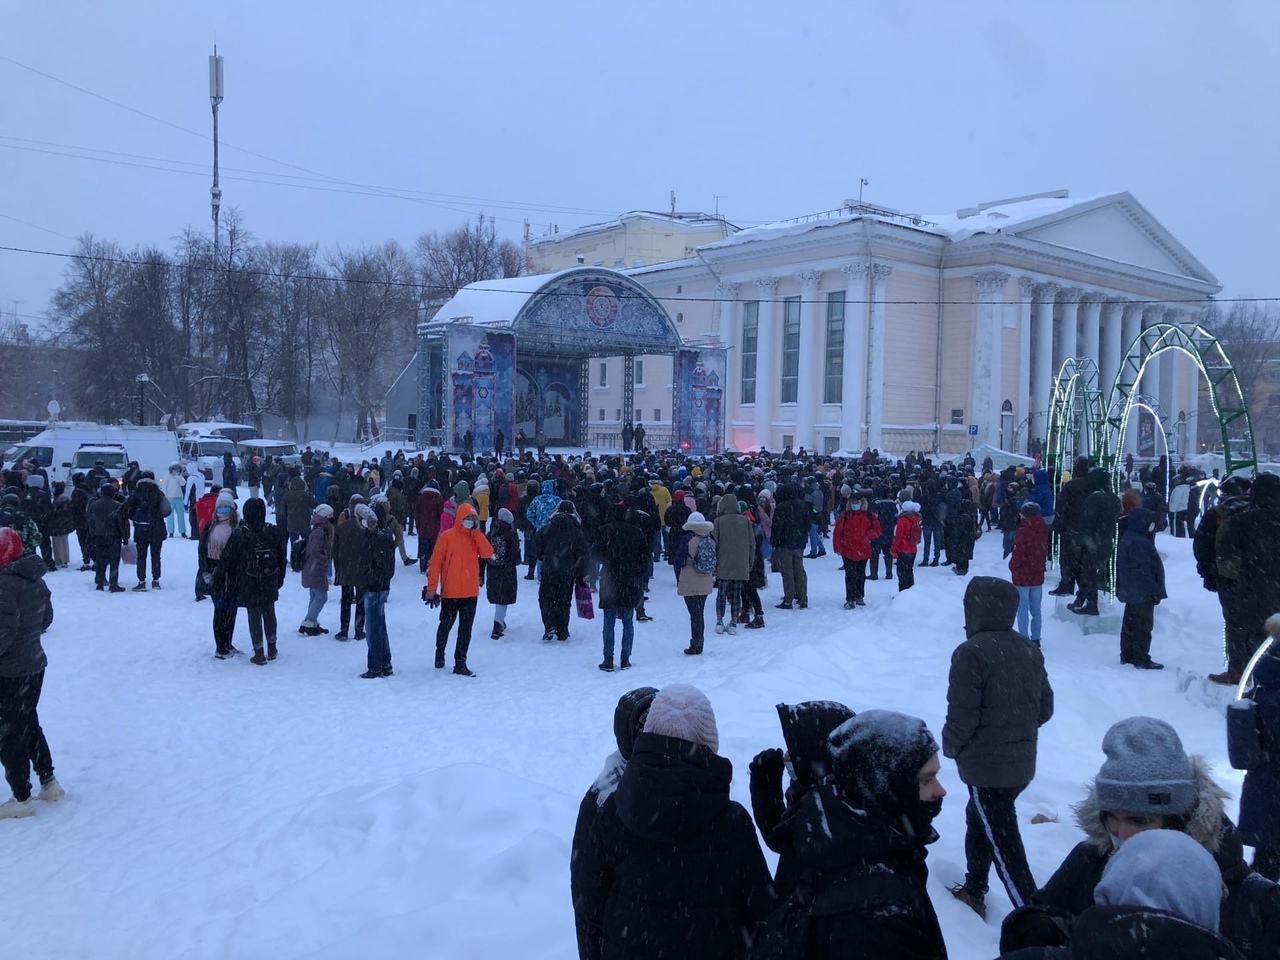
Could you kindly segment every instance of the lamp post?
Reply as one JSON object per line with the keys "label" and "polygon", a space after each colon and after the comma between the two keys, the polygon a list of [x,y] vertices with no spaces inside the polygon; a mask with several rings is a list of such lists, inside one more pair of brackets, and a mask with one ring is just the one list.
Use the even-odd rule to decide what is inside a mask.
{"label": "lamp post", "polygon": [[138,426],[145,426],[145,387],[150,381],[149,375],[142,373],[134,378],[138,385]]}

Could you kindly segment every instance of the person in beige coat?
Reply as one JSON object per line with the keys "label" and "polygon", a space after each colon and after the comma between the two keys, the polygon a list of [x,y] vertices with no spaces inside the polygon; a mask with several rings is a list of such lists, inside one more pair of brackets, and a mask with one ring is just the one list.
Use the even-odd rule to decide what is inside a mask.
{"label": "person in beige coat", "polygon": [[686,655],[698,655],[703,652],[706,600],[713,587],[715,562],[707,563],[705,556],[703,566],[710,566],[705,572],[698,569],[698,557],[700,552],[705,550],[709,552],[715,549],[714,542],[710,537],[714,525],[699,512],[693,512],[683,526],[685,533],[676,549],[673,565],[677,573],[677,595],[684,598],[690,615],[691,638],[689,647],[684,651]]}

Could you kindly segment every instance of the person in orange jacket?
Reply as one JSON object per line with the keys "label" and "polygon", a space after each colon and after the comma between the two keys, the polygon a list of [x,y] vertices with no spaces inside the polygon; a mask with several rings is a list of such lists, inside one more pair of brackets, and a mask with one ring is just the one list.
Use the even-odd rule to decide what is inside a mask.
{"label": "person in orange jacket", "polygon": [[918,545],[922,538],[922,530],[919,503],[907,499],[902,505],[901,513],[896,522],[894,536],[890,551],[897,567],[899,593],[914,586],[914,565]]}
{"label": "person in orange jacket", "polygon": [[440,606],[440,617],[436,640],[435,667],[441,670],[445,664],[445,652],[450,632],[456,619],[458,623],[458,634],[455,646],[454,674],[471,677],[476,675],[467,667],[467,657],[476,610],[479,590],[479,562],[492,556],[493,548],[481,530],[476,509],[470,502],[464,501],[458,506],[454,526],[440,534],[431,556],[423,598],[430,607]]}

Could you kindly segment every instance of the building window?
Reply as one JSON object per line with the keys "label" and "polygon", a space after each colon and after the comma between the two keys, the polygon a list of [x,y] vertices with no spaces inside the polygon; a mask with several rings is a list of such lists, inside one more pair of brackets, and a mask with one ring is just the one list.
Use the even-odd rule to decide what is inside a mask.
{"label": "building window", "polygon": [[598,387],[605,388],[608,386],[608,366],[607,361],[599,362],[599,368]]}
{"label": "building window", "polygon": [[616,414],[615,419],[620,422],[622,418],[621,416],[622,412],[621,408],[616,408]]}
{"label": "building window", "polygon": [[653,418],[654,421],[661,421],[661,408],[655,408]]}
{"label": "building window", "polygon": [[952,425],[963,425],[965,422],[963,408],[951,408],[951,414],[950,421]]}
{"label": "building window", "polygon": [[784,305],[782,367],[780,403],[796,403],[798,396],[800,323],[801,296],[785,297]]}
{"label": "building window", "polygon": [[634,411],[634,415],[633,422],[638,423],[642,422],[642,412],[638,407]]}
{"label": "building window", "polygon": [[743,317],[743,329],[741,345],[742,353],[742,362],[740,386],[741,404],[754,404],[756,399],[756,361],[758,345],[758,321],[759,301],[749,301],[744,304]]}
{"label": "building window", "polygon": [[604,408],[600,408],[599,411],[598,420],[602,421],[606,419],[605,418],[606,412]]}
{"label": "building window", "polygon": [[824,403],[833,404],[842,403],[843,360],[845,329],[844,317],[846,296],[844,291],[834,291],[827,294],[826,346],[824,378]]}
{"label": "building window", "polygon": [[638,359],[634,361],[634,385],[640,387],[644,387],[644,361]]}

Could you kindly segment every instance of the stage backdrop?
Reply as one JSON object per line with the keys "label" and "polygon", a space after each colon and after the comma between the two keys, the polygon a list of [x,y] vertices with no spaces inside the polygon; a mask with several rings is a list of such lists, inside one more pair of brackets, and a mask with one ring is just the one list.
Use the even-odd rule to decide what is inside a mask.
{"label": "stage backdrop", "polygon": [[464,325],[450,325],[446,331],[444,355],[449,381],[444,394],[449,445],[455,452],[464,449],[463,437],[468,430],[472,432],[474,452],[493,449],[495,432],[502,429],[508,448],[514,435],[515,335]]}
{"label": "stage backdrop", "polygon": [[724,450],[723,387],[726,369],[726,350],[714,348],[694,349],[681,349],[676,360],[676,411],[675,418],[676,440],[680,449],[689,451],[692,455],[715,454]]}

